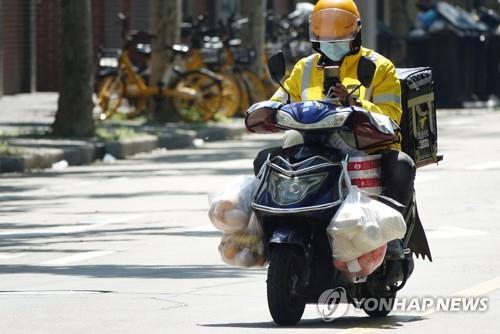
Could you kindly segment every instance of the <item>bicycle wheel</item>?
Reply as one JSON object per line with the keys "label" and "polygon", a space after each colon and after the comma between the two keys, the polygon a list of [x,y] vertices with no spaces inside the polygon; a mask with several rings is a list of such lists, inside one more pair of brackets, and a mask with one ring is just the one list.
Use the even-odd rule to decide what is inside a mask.
{"label": "bicycle wheel", "polygon": [[262,81],[259,77],[249,70],[243,70],[242,74],[249,88],[250,98],[251,104],[257,103],[265,100],[270,97],[266,93],[266,88]]}
{"label": "bicycle wheel", "polygon": [[184,122],[205,122],[213,118],[213,117],[221,108],[223,97],[223,89],[218,81],[212,77],[199,71],[192,71],[184,74],[170,87],[177,90],[185,89],[186,88],[195,90],[197,93],[197,98],[193,99],[183,98],[178,97],[172,98],[172,105],[175,111]]}
{"label": "bicycle wheel", "polygon": [[271,80],[265,77],[262,80],[263,86],[264,84],[266,99],[267,99],[271,98],[274,94],[280,87],[275,83]]}
{"label": "bicycle wheel", "polygon": [[242,95],[240,102],[240,107],[237,114],[233,115],[233,117],[237,115],[239,116],[243,116],[248,108],[250,107],[251,99],[251,84],[242,73],[243,72],[237,71],[239,72],[235,72],[235,76],[236,76],[240,91],[241,91]]}
{"label": "bicycle wheel", "polygon": [[110,75],[100,79],[100,81],[96,84],[97,90],[97,101],[96,105],[100,108],[98,119],[102,121],[106,120],[117,111],[121,104],[123,99],[125,89],[125,85],[123,81],[119,79],[117,75]]}
{"label": "bicycle wheel", "polygon": [[227,72],[218,73],[223,77],[222,86],[222,106],[220,111],[223,116],[229,118],[234,116],[240,109],[240,105],[242,102],[243,97],[244,99],[243,93],[236,77],[233,73]]}

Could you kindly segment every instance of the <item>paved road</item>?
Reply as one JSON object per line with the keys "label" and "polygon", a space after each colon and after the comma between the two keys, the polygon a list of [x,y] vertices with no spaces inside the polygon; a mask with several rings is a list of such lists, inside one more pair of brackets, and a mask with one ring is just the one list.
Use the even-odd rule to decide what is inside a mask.
{"label": "paved road", "polygon": [[212,229],[207,218],[207,194],[219,189],[237,175],[250,173],[251,159],[259,148],[277,143],[277,136],[248,136],[244,141],[210,144],[201,149],[169,152],[161,151],[112,164],[0,177],[0,333],[326,333],[427,333],[498,333],[500,308],[500,205],[500,114],[492,112],[473,112],[459,114],[447,113],[440,116],[440,148],[446,159],[442,164],[418,170],[417,189],[421,214],[429,235],[435,263],[417,261],[414,275],[401,294],[408,297],[470,296],[489,296],[489,311],[480,313],[434,312],[421,313],[396,311],[389,318],[374,320],[352,310],[348,316],[330,323],[323,323],[314,306],[308,306],[302,322],[295,328],[277,328],[272,322],[267,310],[264,270],[240,270],[223,265],[217,253],[219,234]]}

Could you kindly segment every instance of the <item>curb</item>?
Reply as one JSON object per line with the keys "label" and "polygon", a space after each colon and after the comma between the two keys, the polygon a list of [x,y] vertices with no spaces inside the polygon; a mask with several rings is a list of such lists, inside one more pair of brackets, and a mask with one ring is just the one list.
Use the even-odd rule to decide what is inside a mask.
{"label": "curb", "polygon": [[159,148],[165,148],[170,150],[175,149],[181,149],[192,148],[194,147],[193,142],[197,137],[197,133],[195,131],[183,130],[177,130],[176,133],[170,133],[166,132],[158,134],[159,144]]}
{"label": "curb", "polygon": [[20,156],[0,156],[0,173],[17,172],[24,172],[31,169],[39,169],[50,168],[52,164],[58,161],[61,161],[63,156],[62,152],[55,150],[51,152],[46,150],[43,154],[35,153],[34,154],[24,153]]}
{"label": "curb", "polygon": [[124,159],[135,154],[150,152],[158,148],[165,148],[169,150],[193,148],[195,139],[202,139],[207,142],[233,140],[241,138],[246,132],[244,127],[236,125],[227,125],[209,124],[202,128],[183,125],[169,125],[160,128],[151,126],[137,127],[138,131],[147,133],[143,135],[117,141],[105,143],[93,140],[87,141],[60,139],[11,138],[7,140],[8,144],[19,151],[20,155],[0,155],[0,173],[23,172],[31,170],[51,168],[54,163],[66,160],[70,166],[86,165],[103,158],[105,154],[109,154],[118,159]]}
{"label": "curb", "polygon": [[34,155],[36,156],[41,155],[40,150],[43,152],[52,150],[52,154],[58,156],[64,160],[68,161],[69,165],[82,165],[90,163],[95,160],[96,154],[96,148],[94,144],[87,141],[52,138],[44,139],[16,138],[7,139],[7,143],[12,147],[21,149],[23,151],[27,151],[28,155]]}
{"label": "curb", "polygon": [[193,148],[193,142],[197,137],[196,131],[190,130],[178,129],[170,128],[163,128],[159,130],[158,127],[146,126],[141,127],[137,127],[137,131],[147,133],[154,136],[157,136],[158,140],[158,148],[174,149]]}
{"label": "curb", "polygon": [[71,165],[76,166],[89,164],[96,160],[96,146],[90,142],[80,141],[49,139],[8,139],[8,144],[19,151],[20,155],[10,155],[4,156],[0,155],[0,173],[13,172],[25,172],[26,170],[50,168],[54,163],[65,160]]}
{"label": "curb", "polygon": [[247,131],[243,128],[232,126],[211,126],[197,131],[198,138],[200,138],[207,142],[221,141],[226,140],[233,140],[240,139]]}
{"label": "curb", "polygon": [[124,159],[128,156],[131,156],[139,153],[148,152],[158,148],[158,137],[151,135],[142,135],[133,138],[112,142],[105,143],[104,146],[105,154],[109,154],[119,159]]}

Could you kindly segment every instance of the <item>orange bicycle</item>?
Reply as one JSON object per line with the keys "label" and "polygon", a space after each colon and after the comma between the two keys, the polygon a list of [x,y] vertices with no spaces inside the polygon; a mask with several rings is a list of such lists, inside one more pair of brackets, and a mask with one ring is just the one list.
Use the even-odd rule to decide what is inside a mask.
{"label": "orange bicycle", "polygon": [[[189,47],[182,45],[173,45],[172,50],[171,66],[164,74],[162,81],[154,85],[148,85],[147,80],[147,72],[140,73],[131,59],[131,54],[142,55],[147,58],[151,54],[150,43],[139,43],[137,36],[146,36],[145,40],[155,37],[145,32],[129,32],[127,18],[122,14],[118,14],[122,24],[122,37],[126,40],[115,62],[108,61],[109,65],[114,64],[115,68],[109,69],[105,75],[101,75],[96,84],[97,104],[99,111],[99,120],[105,120],[119,112],[127,118],[132,118],[144,112],[145,108],[152,97],[159,99],[169,99],[174,110],[182,120],[189,122],[208,121],[220,110],[222,103],[222,79],[216,74],[203,70],[182,71],[180,68],[181,58],[185,58],[189,52]],[[130,108],[120,108],[124,99],[128,100]]]}

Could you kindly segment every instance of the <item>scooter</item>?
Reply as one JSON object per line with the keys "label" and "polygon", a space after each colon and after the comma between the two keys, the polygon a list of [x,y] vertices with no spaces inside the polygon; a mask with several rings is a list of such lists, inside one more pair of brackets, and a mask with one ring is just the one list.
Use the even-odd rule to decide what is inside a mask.
{"label": "scooter", "polygon": [[[331,303],[331,299],[320,298],[326,290],[341,288],[346,294],[345,302],[353,304],[371,316],[386,316],[392,309],[397,292],[405,285],[413,270],[413,254],[432,259],[424,230],[418,216],[415,199],[406,212],[407,233],[403,240],[404,256],[397,259],[385,259],[381,266],[368,276],[353,281],[333,266],[330,242],[326,230],[331,219],[347,194],[345,190],[342,163],[349,159],[348,154],[329,145],[329,139],[336,133],[348,139],[357,150],[398,142],[398,126],[386,116],[371,113],[361,107],[347,107],[331,101],[314,101],[291,103],[289,96],[287,103],[265,101],[254,105],[247,111],[246,124],[249,130],[258,133],[268,133],[277,130],[296,130],[302,135],[303,143],[283,149],[274,156],[268,156],[259,173],[259,184],[252,203],[256,215],[263,228],[267,258],[269,262],[267,281],[267,301],[272,318],[279,325],[288,326],[297,324],[302,317],[306,304],[322,302]],[[282,81],[285,75],[285,59],[281,52],[269,58],[268,66],[272,79],[284,89]],[[363,57],[358,67],[358,77],[362,85],[369,87],[373,79],[375,66],[369,59]],[[381,307],[373,309],[361,300],[376,299]]]}

